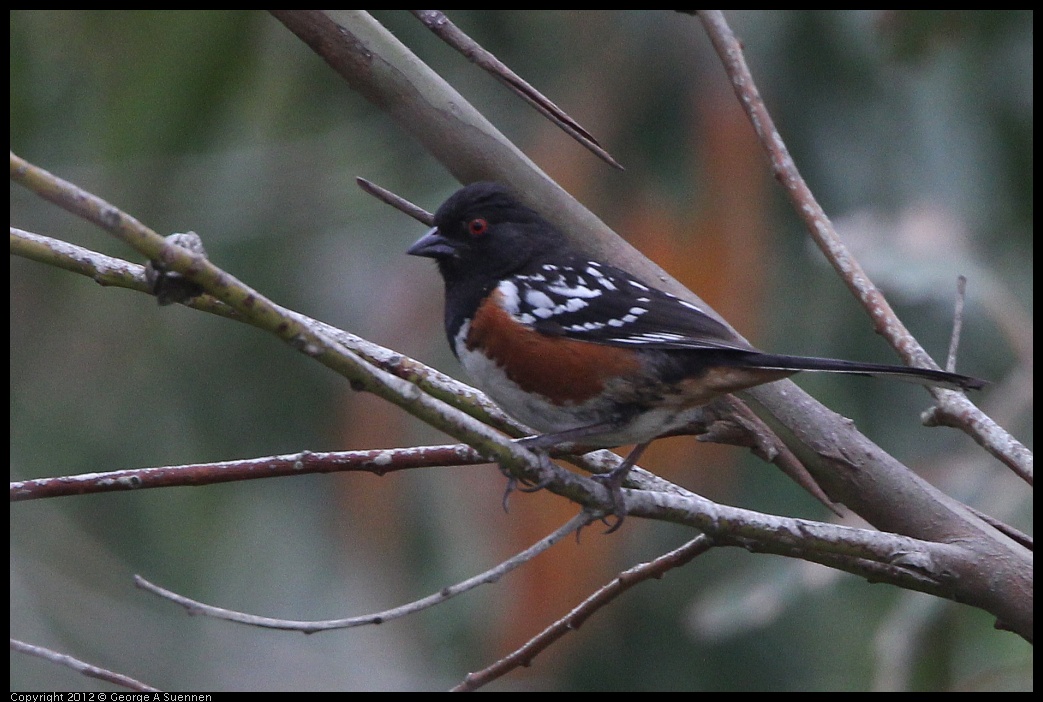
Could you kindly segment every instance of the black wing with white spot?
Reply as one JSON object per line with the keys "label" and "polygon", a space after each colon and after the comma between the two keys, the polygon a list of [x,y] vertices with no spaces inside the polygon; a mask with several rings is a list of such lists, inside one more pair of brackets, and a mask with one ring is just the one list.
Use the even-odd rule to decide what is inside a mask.
{"label": "black wing with white spot", "polygon": [[535,272],[515,275],[501,282],[499,288],[507,311],[520,321],[546,334],[611,345],[640,348],[671,349],[750,349],[735,339],[728,329],[693,304],[644,284],[620,269],[594,262],[587,262],[569,266],[542,264]]}

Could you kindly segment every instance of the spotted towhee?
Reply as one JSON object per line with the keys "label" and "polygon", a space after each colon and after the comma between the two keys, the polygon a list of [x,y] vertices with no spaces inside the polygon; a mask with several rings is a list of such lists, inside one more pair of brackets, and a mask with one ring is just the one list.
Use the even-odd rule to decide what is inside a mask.
{"label": "spotted towhee", "polygon": [[612,493],[616,514],[621,520],[626,511],[620,486],[642,450],[654,439],[689,424],[693,410],[719,396],[784,378],[800,371],[821,371],[887,377],[956,389],[981,388],[986,381],[939,370],[764,353],[747,344],[696,305],[647,284],[622,269],[590,259],[572,248],[559,230],[496,183],[476,183],[460,189],[437,210],[434,227],[414,244],[407,253],[435,259],[445,284],[445,327],[452,350],[477,385],[509,414],[543,434],[529,440],[529,447],[544,448],[570,441],[597,448],[637,444],[623,464],[602,478]]}

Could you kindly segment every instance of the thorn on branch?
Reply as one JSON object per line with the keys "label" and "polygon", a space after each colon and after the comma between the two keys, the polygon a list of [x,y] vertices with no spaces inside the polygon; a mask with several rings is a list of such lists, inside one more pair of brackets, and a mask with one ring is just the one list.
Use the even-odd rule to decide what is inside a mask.
{"label": "thorn on branch", "polygon": [[427,226],[432,226],[434,219],[433,214],[384,188],[360,177],[356,177],[356,182],[362,190]]}

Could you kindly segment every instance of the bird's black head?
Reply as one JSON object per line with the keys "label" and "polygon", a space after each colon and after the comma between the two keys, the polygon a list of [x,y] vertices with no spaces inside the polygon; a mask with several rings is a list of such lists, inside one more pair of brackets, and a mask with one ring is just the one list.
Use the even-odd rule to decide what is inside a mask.
{"label": "bird's black head", "polygon": [[564,237],[549,223],[534,211],[520,202],[503,186],[497,183],[479,182],[460,189],[444,202],[435,214],[434,227],[408,249],[408,254],[434,258],[448,287],[463,278],[495,280],[521,270],[536,260],[565,246]]}

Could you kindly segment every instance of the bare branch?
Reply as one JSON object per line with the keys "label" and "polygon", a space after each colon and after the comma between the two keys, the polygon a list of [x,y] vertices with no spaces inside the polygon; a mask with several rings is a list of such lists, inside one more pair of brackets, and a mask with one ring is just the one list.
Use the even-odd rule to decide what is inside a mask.
{"label": "bare branch", "polygon": [[959,344],[962,329],[964,305],[965,301],[967,280],[965,276],[959,275],[957,281],[957,292],[955,302],[954,318],[953,327],[949,350],[946,364],[946,368],[950,370],[955,369],[957,352]]}
{"label": "bare branch", "polygon": [[127,676],[102,668],[90,664],[68,655],[59,653],[51,649],[30,644],[11,638],[10,643],[11,650],[39,657],[44,659],[70,668],[86,676],[98,679],[133,690],[141,692],[160,692],[160,690]]}
{"label": "bare branch", "polygon": [[613,167],[623,171],[623,166],[611,156],[589,132],[552,102],[462,31],[439,10],[410,10],[412,14],[440,38],[524,99],[542,114],[586,148]]}
{"label": "bare branch", "polygon": [[420,207],[382,187],[377,185],[366,179],[357,176],[356,181],[362,190],[427,226],[431,226],[434,219],[433,215]]}
{"label": "bare branch", "polygon": [[305,451],[295,454],[188,465],[152,467],[10,482],[10,498],[12,502],[76,495],[171,487],[198,486],[240,481],[301,475],[349,472],[364,472],[380,475],[405,470],[436,466],[486,465],[490,461],[465,444],[331,452],[315,452]]}
{"label": "bare branch", "polygon": [[[906,328],[836,232],[830,220],[800,174],[760,95],[746,62],[741,44],[735,36],[721,11],[705,10],[698,15],[728,74],[737,97],[745,110],[769,159],[773,173],[791,200],[797,213],[804,221],[814,240],[838,274],[866,310],[876,331],[884,337],[908,364],[920,367],[939,368]],[[953,416],[975,415],[975,420],[949,424],[967,433],[997,458],[1023,476],[1031,473],[1031,461],[1024,446],[977,409],[963,394],[941,389],[930,388],[941,413]]]}
{"label": "bare branch", "polygon": [[502,435],[458,409],[420,391],[416,385],[369,363],[341,344],[335,335],[302,321],[301,316],[291,314],[215,265],[204,256],[173,244],[116,207],[64,180],[19,158],[11,152],[11,179],[74,214],[96,224],[129,244],[152,261],[160,261],[165,269],[179,273],[237,311],[249,323],[274,335],[348,379],[354,389],[369,391],[470,444],[487,456],[496,456],[501,465],[521,473],[520,477],[539,483],[547,468],[536,455],[522,446],[511,443]]}
{"label": "bare branch", "polygon": [[746,112],[768,157],[775,178],[779,181],[814,240],[838,274],[865,309],[878,333],[884,336],[906,362],[918,366],[938,369],[937,365],[902,324],[893,310],[837,234],[829,218],[802,177],[773,121],[746,63],[741,43],[735,36],[721,11],[705,10],[697,13],[724,66],[739,101]]}
{"label": "bare branch", "polygon": [[[416,385],[431,395],[488,425],[513,437],[529,436],[532,431],[506,415],[479,391],[411,358],[340,329],[276,305],[278,311],[318,334],[327,335],[374,366]],[[13,253],[88,276],[102,284],[122,287],[148,293],[149,289],[142,266],[51,238],[11,228],[11,249]],[[166,468],[161,475],[156,467],[78,476],[62,476],[12,484],[12,500],[145,487],[158,480],[156,486],[177,484],[194,485],[204,484],[205,478],[191,474],[179,475],[177,469]],[[560,454],[574,464],[591,473],[606,473],[616,467],[621,459],[611,451],[601,450],[580,456]],[[692,494],[676,485],[637,467],[628,480],[629,486],[683,495]],[[187,306],[264,328],[208,294],[190,301]],[[447,459],[445,465],[457,465],[460,461]],[[209,478],[226,475],[219,471],[212,472]]]}
{"label": "bare branch", "polygon": [[177,594],[156,585],[138,575],[133,576],[137,586],[183,607],[191,614],[198,614],[252,626],[309,633],[369,625],[380,624],[412,614],[437,605],[484,584],[496,582],[508,573],[539,555],[568,535],[576,532],[597,518],[587,511],[582,511],[549,535],[514,556],[503,561],[489,570],[418,600],[394,608],[371,614],[339,619],[317,621],[289,620],[257,616],[205,604]]}
{"label": "bare branch", "polygon": [[681,567],[707,551],[713,546],[713,540],[705,535],[700,535],[688,543],[649,562],[640,564],[625,571],[595,592],[565,616],[542,631],[519,648],[483,670],[468,674],[463,681],[450,690],[456,692],[474,691],[520,666],[529,666],[536,656],[565,635],[578,629],[591,616],[633,587],[650,579],[661,579],[668,571]]}
{"label": "bare branch", "polygon": [[774,464],[788,476],[837,516],[844,516],[840,507],[832,501],[803,464],[785,444],[744,402],[733,396],[725,396],[706,406],[703,414],[709,421],[703,432],[698,434],[698,440],[746,447],[763,460]]}

